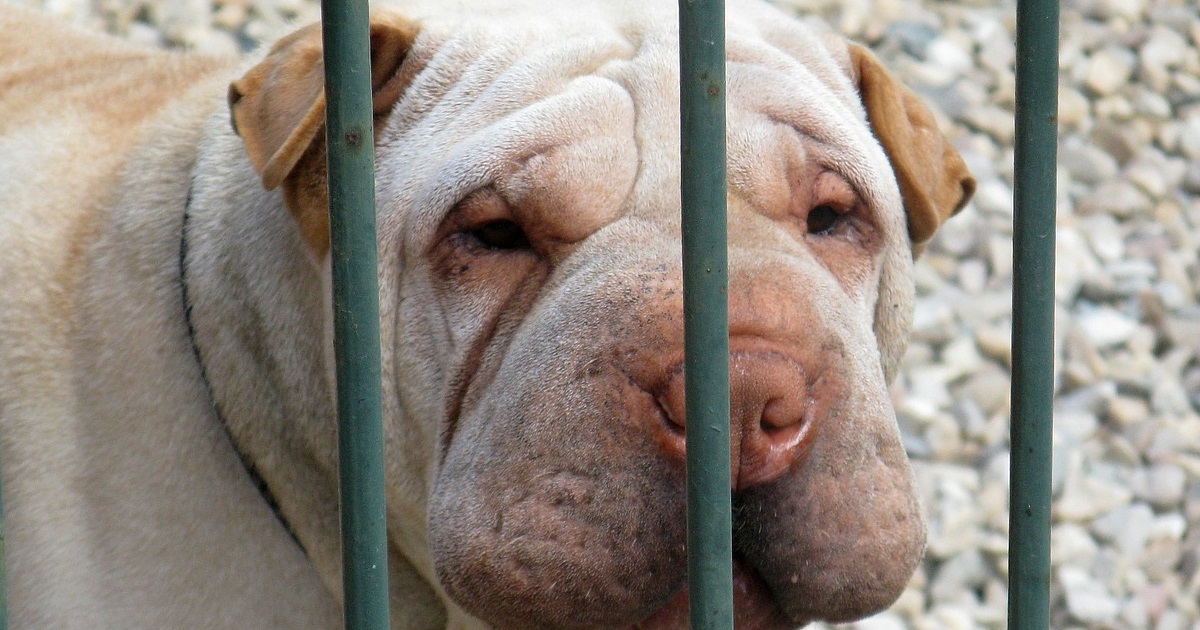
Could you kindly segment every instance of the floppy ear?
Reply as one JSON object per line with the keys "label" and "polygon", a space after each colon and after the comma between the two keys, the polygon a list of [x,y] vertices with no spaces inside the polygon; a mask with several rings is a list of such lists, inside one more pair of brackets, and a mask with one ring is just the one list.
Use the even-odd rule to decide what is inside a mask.
{"label": "floppy ear", "polygon": [[[305,242],[321,257],[328,250],[328,229],[324,130],[325,118],[324,73],[320,24],[311,24],[276,42],[265,58],[229,87],[228,98],[234,131],[242,138],[250,161],[266,189],[271,190],[281,185],[289,208],[299,223]],[[403,94],[404,85],[398,71],[419,32],[414,22],[388,12],[372,12],[370,20],[371,69],[373,89],[373,108],[377,119],[391,109]]]}
{"label": "floppy ear", "polygon": [[849,44],[851,65],[870,124],[887,155],[897,178],[907,216],[907,225],[915,257],[943,222],[956,213],[967,203],[975,189],[975,182],[961,157],[939,131],[932,113],[916,94],[893,78],[873,54],[861,46]]}

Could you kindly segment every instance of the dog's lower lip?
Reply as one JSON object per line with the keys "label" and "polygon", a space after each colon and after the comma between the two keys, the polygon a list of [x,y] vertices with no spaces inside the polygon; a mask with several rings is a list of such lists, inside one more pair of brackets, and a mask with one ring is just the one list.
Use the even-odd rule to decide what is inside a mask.
{"label": "dog's lower lip", "polygon": [[[802,626],[805,622],[794,623],[789,621],[776,603],[768,586],[749,565],[739,558],[735,558],[733,569],[733,590],[735,613],[735,629],[740,630],[787,630]],[[672,597],[648,618],[630,627],[629,630],[684,630],[689,627],[689,593],[685,588]]]}

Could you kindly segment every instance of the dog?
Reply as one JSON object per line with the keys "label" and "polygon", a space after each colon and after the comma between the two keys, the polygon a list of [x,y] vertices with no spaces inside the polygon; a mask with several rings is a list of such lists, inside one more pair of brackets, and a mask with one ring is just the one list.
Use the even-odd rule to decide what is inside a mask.
{"label": "dog", "polygon": [[[320,28],[306,25],[245,61],[152,50],[57,25],[24,9],[1,6],[0,45],[0,435],[11,621],[14,628],[331,628],[339,625],[342,600]],[[390,594],[393,628],[683,628],[686,617],[677,17],[671,0],[469,3],[438,1],[372,12],[371,32]],[[968,201],[975,183],[926,107],[867,51],[754,0],[731,0],[727,18],[729,313],[736,617],[738,629],[793,629],[814,620],[848,621],[879,611],[898,597],[922,556],[926,532],[888,393],[911,327],[913,261],[938,227]]]}

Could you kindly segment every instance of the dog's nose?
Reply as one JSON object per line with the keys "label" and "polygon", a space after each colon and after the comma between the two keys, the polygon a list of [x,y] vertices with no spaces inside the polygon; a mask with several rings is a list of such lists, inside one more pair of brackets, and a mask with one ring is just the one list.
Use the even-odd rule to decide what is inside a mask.
{"label": "dog's nose", "polygon": [[[780,352],[762,349],[730,352],[730,367],[731,488],[740,489],[768,482],[782,475],[805,452],[811,431],[814,403],[810,385],[812,381],[804,367],[794,359]],[[683,369],[671,376],[659,401],[666,413],[669,424],[662,429],[669,434],[662,442],[671,456],[684,457],[687,424],[685,406]]]}

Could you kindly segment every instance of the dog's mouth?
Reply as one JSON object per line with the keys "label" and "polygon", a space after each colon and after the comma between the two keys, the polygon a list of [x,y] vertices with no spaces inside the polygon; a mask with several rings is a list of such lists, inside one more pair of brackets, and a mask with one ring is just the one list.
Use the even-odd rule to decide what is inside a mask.
{"label": "dog's mouth", "polygon": [[[733,589],[735,628],[739,630],[788,630],[806,625],[807,621],[793,622],[788,619],[774,599],[768,584],[743,560],[735,556],[733,571]],[[632,626],[627,630],[686,630],[689,626],[689,596],[686,586],[646,620]]]}

